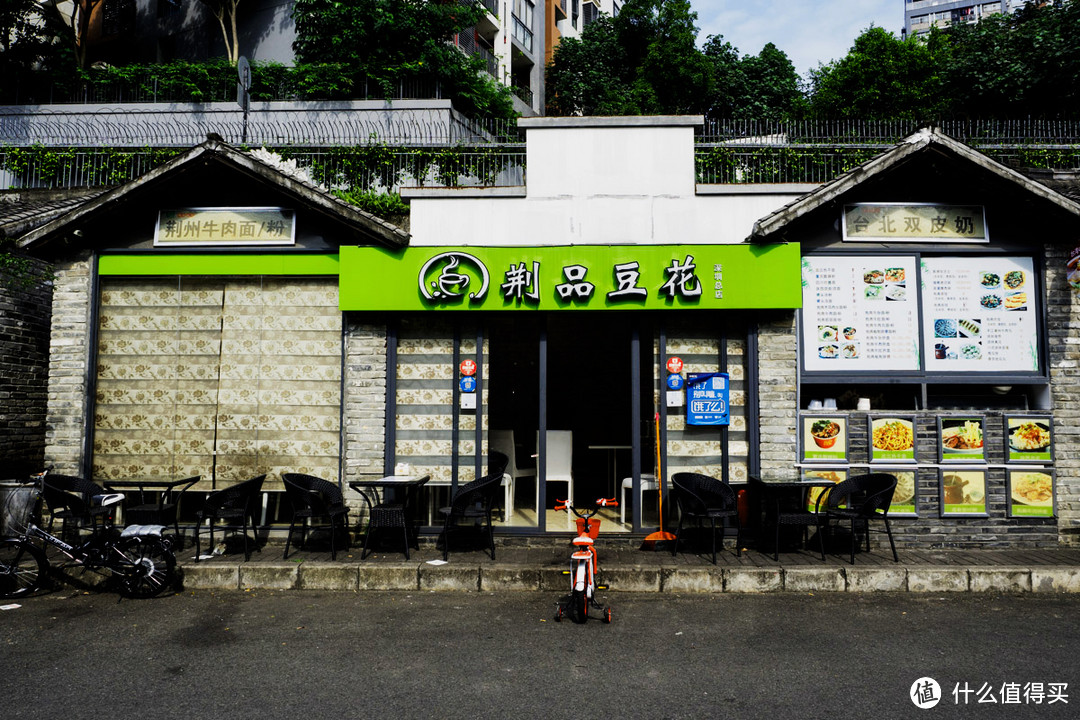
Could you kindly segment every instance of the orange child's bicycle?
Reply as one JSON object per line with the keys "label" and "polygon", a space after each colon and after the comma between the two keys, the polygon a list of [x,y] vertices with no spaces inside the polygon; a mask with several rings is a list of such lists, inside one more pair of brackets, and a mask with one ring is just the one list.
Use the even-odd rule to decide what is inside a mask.
{"label": "orange child's bicycle", "polygon": [[615,507],[619,504],[614,498],[608,499],[601,498],[596,501],[596,507],[591,510],[583,511],[573,507],[567,500],[556,500],[555,510],[571,512],[576,516],[577,536],[573,541],[574,551],[571,556],[570,570],[563,573],[571,576],[571,593],[558,602],[555,618],[559,622],[564,616],[569,617],[574,623],[585,623],[588,618],[588,610],[590,606],[602,612],[602,618],[605,623],[610,623],[612,619],[612,610],[610,606],[603,606],[595,598],[595,590],[607,590],[606,586],[598,583],[598,567],[595,541],[598,536],[601,520],[594,517],[602,507]]}

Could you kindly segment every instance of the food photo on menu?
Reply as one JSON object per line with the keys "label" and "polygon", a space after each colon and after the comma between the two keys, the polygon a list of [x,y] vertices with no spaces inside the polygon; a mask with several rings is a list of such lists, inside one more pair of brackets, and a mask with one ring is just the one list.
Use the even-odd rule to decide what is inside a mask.
{"label": "food photo on menu", "polygon": [[1053,477],[1050,473],[1040,470],[1018,470],[1011,470],[1009,474],[1010,496],[1010,516],[1039,516],[1052,517],[1054,513],[1054,488]]}
{"label": "food photo on menu", "polygon": [[895,460],[914,461],[914,422],[912,418],[871,418],[871,460]]}
{"label": "food photo on menu", "polygon": [[846,430],[846,417],[814,417],[808,416],[802,418],[803,428],[803,457],[808,460],[845,460],[847,451]]}
{"label": "food photo on menu", "polygon": [[982,418],[944,418],[939,418],[939,428],[941,456],[942,461],[954,460],[975,461],[984,458],[984,435]]}
{"label": "food photo on menu", "polygon": [[916,472],[911,470],[882,469],[882,472],[888,472],[897,478],[897,484],[894,491],[889,511],[889,515],[909,515],[913,516],[917,514],[916,491]]}
{"label": "food photo on menu", "polygon": [[1052,437],[1049,418],[1008,417],[1006,421],[1006,432],[1009,455],[1009,460],[1050,461],[1050,449]]}
{"label": "food photo on menu", "polygon": [[973,515],[986,515],[986,470],[941,470],[942,508],[942,514]]}
{"label": "food photo on menu", "polygon": [[867,269],[863,270],[864,296],[867,300],[905,301],[907,294],[905,269],[901,267],[888,267],[884,269]]}

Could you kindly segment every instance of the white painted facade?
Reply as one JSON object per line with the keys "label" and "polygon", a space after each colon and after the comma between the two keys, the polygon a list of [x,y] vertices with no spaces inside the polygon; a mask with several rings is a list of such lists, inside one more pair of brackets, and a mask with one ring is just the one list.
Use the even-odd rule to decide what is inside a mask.
{"label": "white painted facade", "polygon": [[526,185],[519,188],[402,189],[411,206],[412,246],[512,246],[650,244],[732,244],[745,242],[755,222],[813,189],[806,185],[733,186],[697,186],[695,182],[694,128],[704,122],[702,116],[655,116],[651,117],[529,118],[518,121],[526,129],[527,157]]}

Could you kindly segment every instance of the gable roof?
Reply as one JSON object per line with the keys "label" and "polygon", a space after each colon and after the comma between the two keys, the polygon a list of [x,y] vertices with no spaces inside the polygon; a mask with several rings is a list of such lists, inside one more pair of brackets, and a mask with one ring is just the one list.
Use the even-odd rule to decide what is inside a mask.
{"label": "gable roof", "polygon": [[1041,184],[932,128],[926,128],[904,139],[894,147],[755,222],[747,241],[754,243],[786,242],[785,233],[790,224],[834,203],[869,180],[880,177],[922,153],[936,151],[960,161],[969,163],[1002,180],[1011,183],[1019,190],[1059,208],[1080,220],[1080,203]]}
{"label": "gable roof", "polygon": [[409,243],[410,233],[334,196],[322,189],[293,177],[249,154],[232,147],[212,133],[206,141],[132,181],[74,204],[72,208],[28,232],[16,241],[20,248],[35,249],[62,235],[73,225],[78,226],[113,210],[117,203],[139,201],[171,179],[194,170],[207,171],[212,166],[248,177],[254,181],[269,185],[307,212],[325,217],[342,228],[354,240],[364,244],[375,244],[393,248],[405,247]]}

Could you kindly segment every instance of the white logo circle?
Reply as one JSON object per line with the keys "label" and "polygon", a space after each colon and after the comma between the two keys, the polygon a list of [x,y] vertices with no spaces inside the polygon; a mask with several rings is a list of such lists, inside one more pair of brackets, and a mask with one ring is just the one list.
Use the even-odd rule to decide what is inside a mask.
{"label": "white logo circle", "polygon": [[914,682],[911,687],[910,694],[911,699],[915,706],[921,709],[928,709],[937,705],[941,699],[941,689],[939,683],[931,677],[922,677]]}

